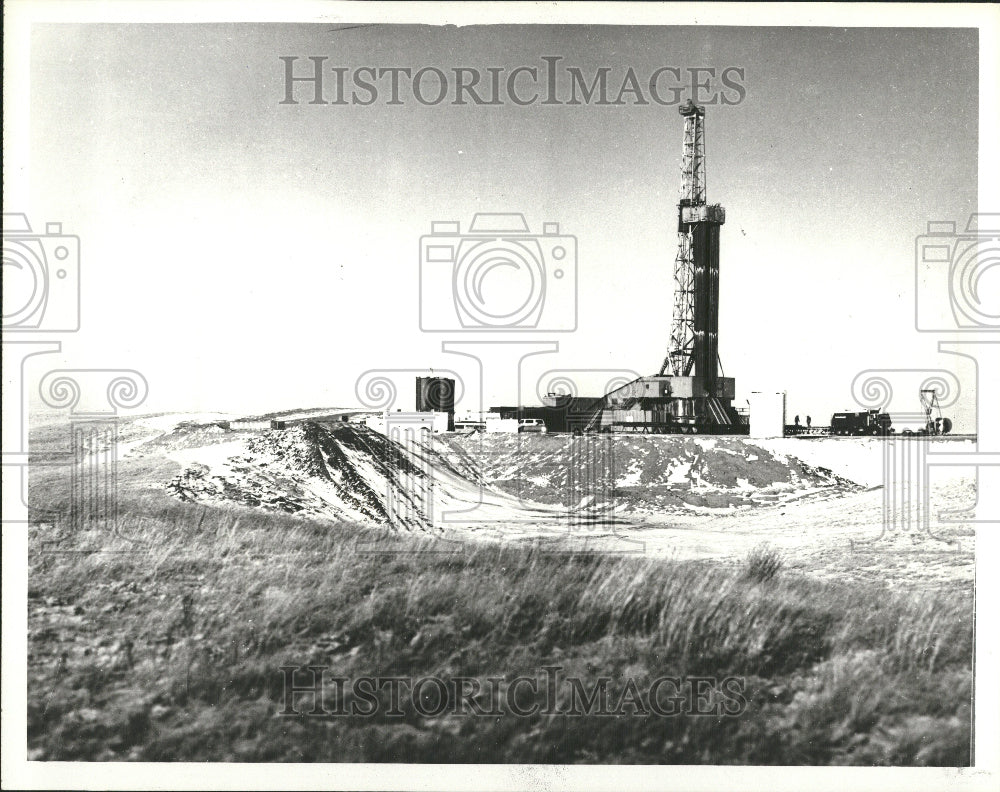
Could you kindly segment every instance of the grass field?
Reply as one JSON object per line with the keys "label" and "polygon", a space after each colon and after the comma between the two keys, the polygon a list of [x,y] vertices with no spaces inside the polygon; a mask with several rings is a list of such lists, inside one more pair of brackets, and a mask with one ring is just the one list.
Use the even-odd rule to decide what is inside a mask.
{"label": "grass field", "polygon": [[[439,762],[864,764],[965,766],[970,763],[973,629],[973,592],[959,589],[891,590],[871,582],[820,581],[792,573],[765,547],[741,564],[551,553],[480,543],[451,554],[428,553],[437,543],[376,529],[173,501],[160,493],[125,494],[119,504],[118,533],[67,530],[60,521],[30,529],[28,751],[32,759]],[[501,687],[520,675],[536,677],[551,665],[591,686],[607,676],[609,697],[616,702],[631,679],[641,688],[661,676],[740,677],[746,706],[739,715],[640,714],[634,706],[612,715],[423,715],[406,700],[400,715],[283,715],[283,666],[328,666],[330,676],[502,677]],[[33,490],[34,506],[59,516],[66,498],[49,485]]]}

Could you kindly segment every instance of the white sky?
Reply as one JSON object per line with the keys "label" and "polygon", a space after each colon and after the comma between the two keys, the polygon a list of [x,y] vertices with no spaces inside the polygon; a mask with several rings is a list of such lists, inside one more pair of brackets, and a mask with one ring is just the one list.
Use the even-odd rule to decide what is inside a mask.
{"label": "white sky", "polygon": [[[579,330],[536,338],[559,341],[560,352],[531,359],[521,400],[535,404],[534,376],[549,369],[628,369],[655,374],[666,350],[670,320],[682,119],[673,106],[452,107],[279,105],[284,93],[282,55],[327,55],[329,66],[541,67],[543,55],[558,55],[587,73],[606,65],[618,79],[630,65],[642,76],[660,66],[745,68],[746,99],[737,105],[708,107],[708,195],[728,210],[722,234],[720,352],[726,375],[736,377],[738,398],[752,389],[787,390],[789,414],[826,424],[832,411],[852,406],[851,381],[860,370],[875,368],[948,368],[958,373],[969,400],[975,395],[971,368],[963,359],[936,353],[938,337],[914,332],[914,240],[931,220],[964,220],[976,209],[979,93],[977,32],[966,29],[703,28],[506,26],[452,28],[373,26],[335,32],[331,25],[146,25],[36,25],[31,36],[30,198],[24,203],[36,228],[53,219],[82,239],[83,329],[64,344],[66,365],[139,368],[150,382],[149,409],[254,411],[355,402],[355,379],[369,369],[414,369],[399,376],[402,409],[412,409],[412,375],[429,367],[476,375],[465,359],[441,352],[441,342],[462,336],[420,333],[418,322],[419,239],[436,219],[469,222],[476,211],[523,211],[533,232],[550,220],[578,239]],[[486,403],[510,403],[518,397],[515,371],[498,363],[487,366]],[[972,429],[971,400],[953,409],[960,430]],[[916,392],[898,396],[890,409],[917,410]],[[596,392],[603,379],[582,378],[581,391]]]}

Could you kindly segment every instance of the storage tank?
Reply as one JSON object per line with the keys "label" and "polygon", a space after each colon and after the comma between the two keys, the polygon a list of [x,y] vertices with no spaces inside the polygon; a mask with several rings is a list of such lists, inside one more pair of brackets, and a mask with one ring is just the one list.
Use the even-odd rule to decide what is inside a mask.
{"label": "storage tank", "polygon": [[448,414],[448,431],[452,431],[454,427],[455,401],[455,379],[440,377],[416,377],[416,390],[415,409],[419,412],[439,412]]}

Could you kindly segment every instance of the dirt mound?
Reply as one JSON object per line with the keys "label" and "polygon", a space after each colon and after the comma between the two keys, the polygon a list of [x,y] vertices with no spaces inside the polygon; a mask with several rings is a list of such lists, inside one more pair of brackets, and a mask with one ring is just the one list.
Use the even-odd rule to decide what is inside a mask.
{"label": "dirt mound", "polygon": [[723,508],[774,504],[819,493],[857,491],[859,485],[824,468],[809,465],[796,458],[771,451],[742,438],[673,436],[560,436],[495,434],[448,438],[447,443],[461,460],[473,460],[483,481],[526,500],[572,506],[590,494],[608,495],[613,480],[615,504],[630,510],[660,510],[674,508]]}
{"label": "dirt mound", "polygon": [[[270,430],[228,442],[199,448],[187,445],[189,438],[175,438],[168,456],[184,466],[184,470],[167,484],[167,490],[182,499],[206,502],[233,502],[280,511],[307,514],[341,520],[384,522],[386,517],[381,498],[358,470],[345,448],[350,443],[342,437],[338,442],[330,431],[316,424],[307,423],[287,430]],[[201,429],[193,429],[192,433],[201,434]]]}
{"label": "dirt mound", "polygon": [[245,434],[196,425],[181,426],[152,442],[184,468],[166,487],[180,499],[211,502],[233,502],[268,509],[356,521],[384,523],[409,514],[418,529],[433,525],[432,515],[477,509],[477,517],[496,523],[552,522],[556,514],[575,514],[610,506],[618,514],[632,513],[639,521],[647,515],[770,506],[818,495],[828,497],[860,489],[857,483],[741,438],[655,436],[437,435],[406,449],[375,431],[356,425],[307,422],[287,429]]}

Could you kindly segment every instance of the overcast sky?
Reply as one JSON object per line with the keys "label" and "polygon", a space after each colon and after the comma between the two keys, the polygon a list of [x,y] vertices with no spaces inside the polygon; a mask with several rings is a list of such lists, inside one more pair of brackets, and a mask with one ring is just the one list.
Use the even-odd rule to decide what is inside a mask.
{"label": "overcast sky", "polygon": [[[401,105],[312,105],[309,87],[295,89],[301,104],[286,105],[283,56],[326,56],[325,67],[490,68],[542,67],[546,55],[589,76],[607,66],[615,93],[630,66],[643,81],[659,67],[742,69],[740,102],[706,109],[708,198],[726,207],[721,246],[720,356],[742,399],[750,389],[787,390],[789,412],[826,424],[831,412],[851,405],[851,381],[863,368],[953,368],[972,394],[969,366],[936,350],[937,338],[914,331],[914,241],[930,219],[964,221],[977,208],[977,38],[975,30],[526,26],[443,28],[406,26],[262,25],[36,25],[31,39],[31,222],[56,220],[82,239],[83,330],[64,344],[69,365],[137,368],[150,380],[149,409],[248,411],[356,403],[355,380],[369,369],[449,369],[472,375],[467,359],[441,352],[441,342],[463,336],[419,331],[419,240],[437,220],[460,221],[463,233],[475,212],[522,212],[534,233],[551,221],[578,241],[579,328],[574,333],[517,337],[559,341],[560,351],[530,360],[528,378],[548,369],[607,368],[657,373],[669,339],[682,125],[676,105],[422,105],[407,94]],[[516,373],[498,361],[487,372],[487,404],[517,399]],[[412,387],[405,385],[399,407],[412,410]],[[893,406],[916,410],[917,393]],[[531,386],[520,395],[527,404],[538,401]]]}

